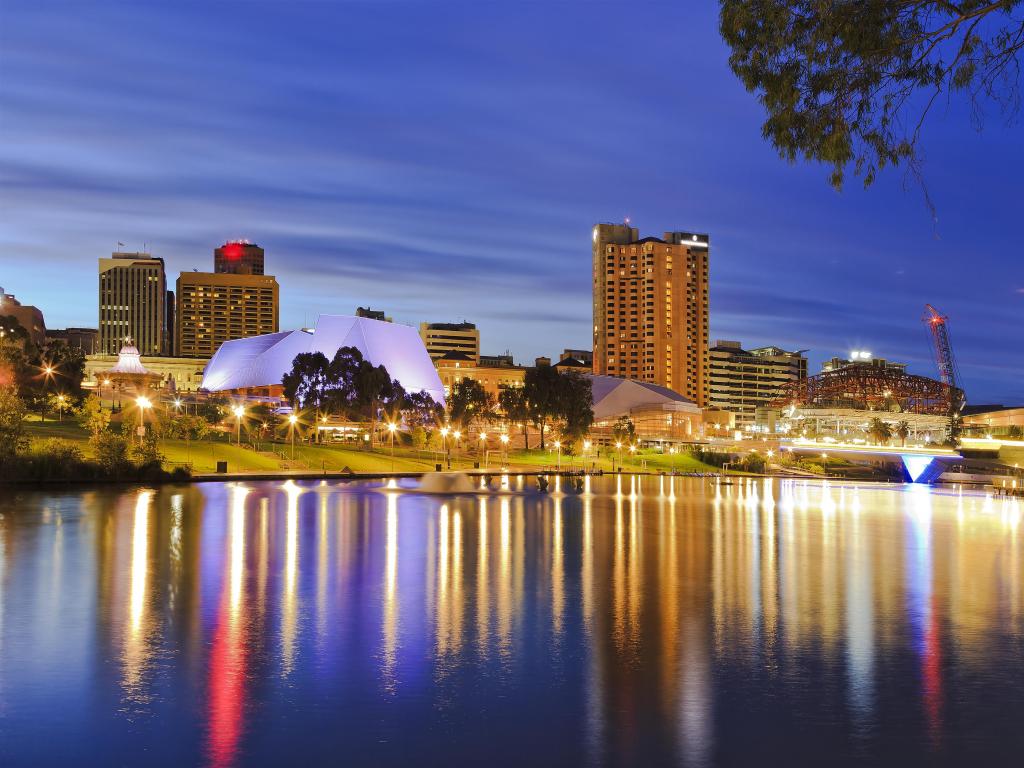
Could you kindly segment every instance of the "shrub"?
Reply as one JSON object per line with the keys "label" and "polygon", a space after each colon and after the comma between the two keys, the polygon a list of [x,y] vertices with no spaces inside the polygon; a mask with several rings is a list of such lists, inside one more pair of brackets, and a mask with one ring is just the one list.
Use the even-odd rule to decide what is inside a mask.
{"label": "shrub", "polygon": [[95,451],[97,464],[105,475],[113,477],[121,476],[128,472],[132,467],[129,457],[129,444],[126,438],[121,435],[110,432],[102,432],[92,441]]}

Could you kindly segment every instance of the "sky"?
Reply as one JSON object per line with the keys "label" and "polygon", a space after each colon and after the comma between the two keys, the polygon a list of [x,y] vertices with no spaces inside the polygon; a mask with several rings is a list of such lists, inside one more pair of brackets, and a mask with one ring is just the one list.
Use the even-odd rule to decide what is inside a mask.
{"label": "sky", "polygon": [[762,108],[730,72],[713,2],[450,1],[304,2],[64,2],[5,0],[0,6],[0,287],[44,311],[48,327],[97,326],[97,261],[119,246],[164,257],[172,281],[181,270],[212,270],[212,250],[227,239],[246,238],[266,248],[266,270],[281,282],[281,328],[311,325],[319,313],[351,314],[358,305],[382,309],[401,323],[475,321],[484,353],[511,351],[519,362],[591,345],[590,231],[594,223],[631,220],[644,237],[675,229],[710,233],[711,240],[711,338],[808,350],[813,372],[822,360],[860,348],[910,365],[910,372],[937,376],[922,315],[927,302],[945,312],[968,399],[975,403],[1024,403],[1024,262],[1021,250],[1023,128],[993,111],[979,128],[956,99],[935,108],[923,133],[924,178],[938,214],[933,221],[920,185],[898,170],[885,172],[867,191],[855,180],[836,193],[820,165],[787,163],[761,138]]}

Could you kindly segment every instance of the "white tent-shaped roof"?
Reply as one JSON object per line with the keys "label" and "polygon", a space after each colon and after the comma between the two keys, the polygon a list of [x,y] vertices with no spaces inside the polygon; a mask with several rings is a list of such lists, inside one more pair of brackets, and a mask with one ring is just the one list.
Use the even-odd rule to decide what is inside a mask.
{"label": "white tent-shaped roof", "polygon": [[632,410],[639,407],[660,407],[666,410],[700,413],[699,407],[687,398],[672,390],[658,385],[604,375],[588,375],[592,385],[594,421],[606,421],[629,415]]}
{"label": "white tent-shaped roof", "polygon": [[358,348],[365,358],[374,365],[384,365],[393,379],[397,379],[407,392],[425,391],[437,402],[444,403],[444,391],[436,370],[417,331],[408,326],[353,316],[321,315],[312,331],[300,330],[270,334],[225,342],[216,352],[204,372],[202,387],[211,391],[218,391],[279,385],[285,373],[291,370],[293,360],[299,353],[320,351],[330,360],[339,348],[349,346]]}

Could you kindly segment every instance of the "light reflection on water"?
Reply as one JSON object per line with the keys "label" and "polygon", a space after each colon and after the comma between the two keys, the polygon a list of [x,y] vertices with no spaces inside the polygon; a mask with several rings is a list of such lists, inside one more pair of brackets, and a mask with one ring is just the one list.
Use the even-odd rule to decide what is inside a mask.
{"label": "light reflection on water", "polygon": [[336,760],[359,764],[706,764],[761,762],[769,754],[796,764],[1016,763],[1024,740],[1015,724],[1024,713],[1020,501],[950,490],[740,479],[728,483],[684,478],[625,476],[587,479],[581,494],[557,480],[546,495],[514,476],[497,493],[447,497],[416,494],[400,483],[387,487],[294,483],[213,484],[159,489],[7,494],[0,508],[0,762],[9,765],[67,762],[226,765]]}

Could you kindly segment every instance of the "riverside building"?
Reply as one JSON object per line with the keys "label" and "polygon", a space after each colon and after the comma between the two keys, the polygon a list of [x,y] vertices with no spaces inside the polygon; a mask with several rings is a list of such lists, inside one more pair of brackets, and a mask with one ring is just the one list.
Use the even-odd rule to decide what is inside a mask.
{"label": "riverside building", "polygon": [[708,338],[709,235],[688,232],[665,232],[662,238],[651,237],[639,238],[638,230],[627,224],[595,224],[592,235],[593,304],[593,372],[667,387],[703,407],[709,401]]}
{"label": "riverside building", "polygon": [[720,340],[709,350],[710,406],[734,414],[736,424],[740,429],[754,425],[757,408],[766,408],[779,397],[784,386],[788,383],[805,379],[807,375],[807,360],[801,351],[791,352],[772,346],[744,350],[738,341]]}

